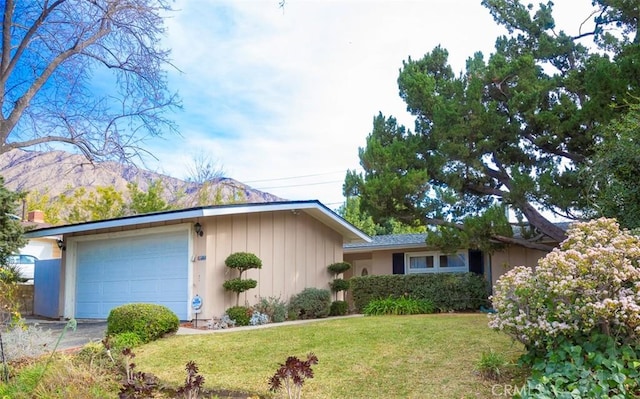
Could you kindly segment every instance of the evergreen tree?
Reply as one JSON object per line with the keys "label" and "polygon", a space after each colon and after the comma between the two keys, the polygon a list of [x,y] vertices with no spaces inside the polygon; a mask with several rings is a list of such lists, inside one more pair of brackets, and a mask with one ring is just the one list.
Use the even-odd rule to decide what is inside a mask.
{"label": "evergreen tree", "polygon": [[27,244],[27,240],[23,237],[24,229],[21,223],[20,218],[15,215],[21,200],[25,197],[23,194],[11,192],[4,185],[4,178],[0,176],[0,266],[6,266],[10,255],[18,253],[20,249]]}
{"label": "evergreen tree", "polygon": [[419,60],[405,60],[398,79],[400,95],[415,118],[414,131],[398,124],[395,118],[380,114],[374,118],[373,129],[359,155],[364,174],[350,172],[345,180],[361,198],[361,207],[379,224],[391,218],[410,225],[417,223],[438,226],[430,231],[433,240],[454,240],[462,246],[491,247],[492,243],[519,244],[527,247],[548,250],[549,246],[532,239],[513,236],[505,213],[508,208],[536,231],[531,237],[545,235],[561,242],[566,233],[549,218],[550,213],[574,220],[587,216],[593,208],[593,180],[583,173],[597,151],[612,140],[604,129],[613,121],[623,117],[640,96],[640,40],[638,34],[638,3],[593,0],[593,13],[576,19],[574,33],[558,29],[553,18],[553,3],[526,5],[514,0],[484,0],[483,4],[499,24],[507,28],[508,34],[497,38],[494,53],[487,58],[478,52],[468,59],[465,71],[456,76],[448,62],[448,51],[438,46]]}

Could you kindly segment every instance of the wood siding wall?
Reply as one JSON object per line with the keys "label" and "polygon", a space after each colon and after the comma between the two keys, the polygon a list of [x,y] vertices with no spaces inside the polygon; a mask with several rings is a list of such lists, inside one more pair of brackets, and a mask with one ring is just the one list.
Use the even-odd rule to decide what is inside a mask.
{"label": "wood siding wall", "polygon": [[510,246],[502,251],[494,253],[491,257],[491,283],[493,287],[500,276],[517,266],[525,266],[534,268],[537,264],[539,260],[547,255],[546,251],[531,249],[518,246]]}
{"label": "wood siding wall", "polygon": [[201,296],[204,301],[201,318],[220,317],[226,309],[236,304],[236,295],[224,290],[222,285],[225,280],[236,277],[238,273],[226,267],[224,262],[227,256],[235,252],[250,252],[256,254],[262,261],[262,270],[248,270],[242,277],[258,280],[257,287],[240,295],[240,305],[254,305],[260,298],[277,297],[286,302],[290,297],[308,287],[329,289],[328,284],[332,277],[327,270],[327,266],[332,263],[342,261],[342,236],[310,216],[302,212],[284,211],[214,217],[200,220],[205,234],[203,238],[196,238],[194,252],[196,260],[193,265],[193,293]]}

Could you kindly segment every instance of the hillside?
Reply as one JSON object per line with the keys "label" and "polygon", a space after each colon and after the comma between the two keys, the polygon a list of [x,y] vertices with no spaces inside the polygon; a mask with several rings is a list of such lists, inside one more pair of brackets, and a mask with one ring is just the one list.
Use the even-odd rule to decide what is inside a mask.
{"label": "hillside", "polygon": [[203,204],[203,198],[209,198],[211,202],[225,203],[236,202],[262,202],[281,201],[284,200],[271,194],[254,189],[231,178],[218,178],[208,182],[205,193],[201,192],[202,185],[186,181],[135,167],[114,162],[91,164],[82,156],[61,151],[41,152],[29,152],[21,150],[13,150],[0,156],[0,175],[4,177],[5,185],[9,190],[45,194],[52,198],[63,194],[70,195],[75,190],[83,186],[88,192],[100,186],[112,186],[118,191],[126,194],[128,182],[137,183],[141,190],[146,191],[150,183],[161,179],[164,188],[163,197],[169,204],[182,208],[211,204]]}

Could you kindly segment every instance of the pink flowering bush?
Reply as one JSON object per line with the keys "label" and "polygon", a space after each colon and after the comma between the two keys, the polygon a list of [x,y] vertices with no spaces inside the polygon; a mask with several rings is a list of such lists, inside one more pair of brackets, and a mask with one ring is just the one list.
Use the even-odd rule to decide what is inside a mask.
{"label": "pink flowering bush", "polygon": [[568,237],[561,245],[539,261],[537,268],[517,267],[502,276],[496,284],[494,294],[491,298],[496,313],[490,316],[490,327],[505,332],[524,344],[529,349],[540,349],[552,345],[559,336],[568,338],[600,333],[613,337],[620,343],[637,342],[640,336],[640,239],[619,227],[615,220],[602,218],[588,222],[573,224],[568,231]]}

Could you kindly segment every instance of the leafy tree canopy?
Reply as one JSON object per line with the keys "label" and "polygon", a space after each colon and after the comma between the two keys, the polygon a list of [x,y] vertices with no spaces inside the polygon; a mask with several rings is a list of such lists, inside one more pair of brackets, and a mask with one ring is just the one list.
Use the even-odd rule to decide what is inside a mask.
{"label": "leafy tree canopy", "polygon": [[129,214],[143,214],[153,212],[168,210],[172,207],[163,199],[163,185],[161,180],[157,180],[150,183],[147,192],[143,191],[139,188],[137,183],[128,183],[128,188],[130,200],[127,206],[129,210]]}
{"label": "leafy tree canopy", "polygon": [[565,232],[543,214],[543,210],[572,220],[586,216],[593,205],[588,192],[593,188],[583,172],[602,143],[609,139],[603,130],[611,121],[626,114],[631,103],[640,96],[640,40],[638,34],[638,2],[599,0],[593,2],[593,14],[577,19],[575,33],[557,29],[553,16],[553,2],[527,6],[515,0],[484,0],[483,4],[499,24],[507,28],[508,34],[497,38],[494,53],[486,58],[479,52],[467,59],[466,70],[456,76],[448,62],[448,51],[438,46],[419,60],[408,59],[403,64],[398,80],[400,95],[416,120],[413,132],[399,124],[396,119],[379,114],[374,118],[373,129],[359,153],[363,173],[348,172],[344,192],[360,196],[362,209],[378,223],[393,218],[410,225],[420,223],[439,227],[431,231],[431,242],[452,242],[487,249],[497,244],[516,243],[532,248],[549,249],[545,244],[512,235],[505,213],[506,206],[533,229],[532,236],[540,233],[559,241],[565,239]]}
{"label": "leafy tree canopy", "polygon": [[168,90],[164,68],[170,65],[169,52],[159,46],[164,30],[163,15],[170,11],[169,0],[55,0],[4,0],[2,4],[2,22],[0,32],[0,155],[15,148],[23,148],[54,143],[74,146],[89,159],[98,160],[109,158],[128,159],[141,152],[140,141],[175,129],[174,124],[166,118],[165,111],[179,106],[177,96]]}
{"label": "leafy tree canopy", "polygon": [[381,224],[374,222],[373,217],[360,207],[361,198],[357,196],[347,196],[345,203],[336,212],[343,217],[347,221],[365,233],[371,236],[391,234],[425,233],[426,229],[424,225],[408,225],[392,218],[387,219]]}
{"label": "leafy tree canopy", "polygon": [[596,217],[602,216],[617,219],[621,226],[628,229],[640,229],[640,187],[638,183],[640,176],[640,104],[633,104],[630,111],[617,120],[611,123],[605,131],[603,143],[598,146],[591,162],[582,169],[586,180],[591,183],[588,198],[592,201],[591,216]]}
{"label": "leafy tree canopy", "polygon": [[163,191],[163,185],[161,179],[149,183],[147,191],[140,189],[137,183],[128,183],[126,192],[119,192],[112,186],[97,186],[94,191],[88,191],[83,187],[73,189],[69,187],[68,192],[52,198],[47,192],[31,192],[26,195],[26,205],[28,210],[40,210],[44,212],[46,222],[54,225],[66,223],[74,223],[115,218],[123,216],[170,210],[172,206],[165,201],[162,195]]}

